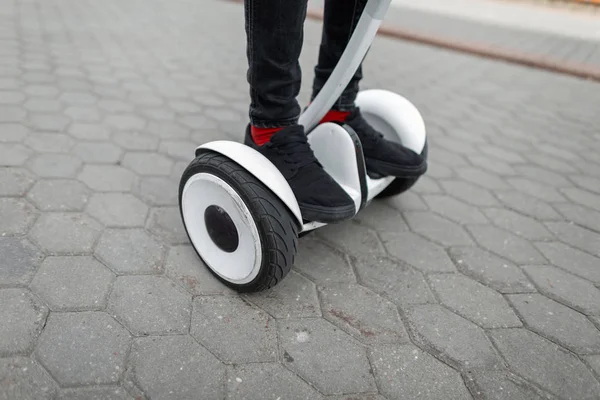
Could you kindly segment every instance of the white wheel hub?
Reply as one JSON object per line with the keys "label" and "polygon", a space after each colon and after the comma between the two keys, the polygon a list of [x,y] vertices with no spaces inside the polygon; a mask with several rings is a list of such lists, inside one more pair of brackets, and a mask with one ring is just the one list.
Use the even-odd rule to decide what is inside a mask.
{"label": "white wheel hub", "polygon": [[260,238],[256,224],[247,206],[237,192],[227,183],[217,176],[203,172],[192,176],[186,183],[183,190],[181,204],[184,222],[192,243],[208,267],[225,280],[237,284],[249,283],[257,277],[262,261],[262,248]]}

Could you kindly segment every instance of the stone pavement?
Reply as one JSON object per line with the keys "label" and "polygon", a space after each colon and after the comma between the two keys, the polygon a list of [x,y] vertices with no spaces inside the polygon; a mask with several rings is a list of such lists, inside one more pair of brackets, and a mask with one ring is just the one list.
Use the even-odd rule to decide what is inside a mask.
{"label": "stone pavement", "polygon": [[[295,268],[281,284],[269,292],[240,296],[219,285],[195,256],[182,229],[176,200],[179,178],[198,144],[217,138],[240,140],[246,121],[247,94],[242,6],[215,1],[155,0],[0,0],[0,399],[535,399],[600,399],[600,169],[600,84],[378,37],[366,60],[364,88],[383,87],[406,95],[424,112],[430,143],[430,170],[413,190],[394,199],[374,203],[354,220],[325,228],[301,240]],[[307,79],[301,98],[307,102],[320,31],[318,24],[308,20],[302,62]]]}

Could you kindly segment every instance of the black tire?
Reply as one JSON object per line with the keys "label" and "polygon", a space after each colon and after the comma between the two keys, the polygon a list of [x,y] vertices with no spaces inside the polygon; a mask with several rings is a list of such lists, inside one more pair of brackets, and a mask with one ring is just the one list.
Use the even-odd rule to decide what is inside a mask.
{"label": "black tire", "polygon": [[[397,178],[392,181],[384,190],[375,197],[377,199],[382,199],[392,197],[400,194],[407,191],[414,186],[420,177],[407,179],[405,178]],[[428,144],[426,139],[421,156],[427,161],[428,153]]]}
{"label": "black tire", "polygon": [[[184,172],[180,181],[179,192],[179,201],[180,213],[188,238],[191,242],[183,216],[182,207],[182,194],[186,183],[191,177],[200,172],[209,173],[227,182],[242,199],[250,211],[256,225],[262,245],[262,262],[258,274],[254,280],[245,284],[238,284],[230,282],[224,279],[207,266],[208,270],[220,281],[229,287],[239,292],[256,292],[268,289],[279,283],[289,272],[293,265],[297,250],[298,232],[297,223],[281,200],[268,189],[257,179],[238,164],[230,159],[218,153],[210,151],[206,151],[199,154],[188,166]],[[203,256],[194,248],[201,260]]]}

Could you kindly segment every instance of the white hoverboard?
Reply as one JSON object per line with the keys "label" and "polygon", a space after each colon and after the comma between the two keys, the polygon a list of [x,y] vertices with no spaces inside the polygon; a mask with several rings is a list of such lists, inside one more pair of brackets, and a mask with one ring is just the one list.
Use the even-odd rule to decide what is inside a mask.
{"label": "white hoverboard", "polygon": [[[219,140],[200,145],[195,152],[195,158],[183,173],[179,189],[180,212],[187,235],[196,252],[213,274],[226,285],[240,292],[255,292],[273,287],[285,277],[293,265],[298,243],[298,238],[326,224],[304,220],[295,196],[282,174],[266,157],[250,147],[238,142]],[[377,197],[393,196],[409,189],[418,180],[389,177],[372,179],[367,175],[360,141],[351,128],[334,123],[318,123],[341,94],[358,68],[374,38],[392,0],[369,0],[346,49],[328,81],[318,95],[300,117],[299,124],[304,126],[311,147],[324,168],[354,200],[356,214]],[[427,158],[427,144],[425,124],[420,113],[412,103],[400,95],[384,90],[365,90],[358,93],[356,102],[366,120],[387,139],[398,142]]]}

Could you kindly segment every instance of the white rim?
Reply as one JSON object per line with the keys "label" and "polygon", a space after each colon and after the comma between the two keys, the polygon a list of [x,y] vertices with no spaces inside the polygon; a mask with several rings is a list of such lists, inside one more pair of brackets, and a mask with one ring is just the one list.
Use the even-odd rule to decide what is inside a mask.
{"label": "white rim", "polygon": [[[225,280],[237,284],[246,284],[255,279],[260,269],[262,261],[262,249],[260,237],[254,220],[248,208],[242,199],[230,185],[220,178],[208,173],[198,173],[190,178],[186,183],[182,195],[182,211],[184,222],[192,243],[208,267]],[[204,218],[204,211],[211,205],[217,205],[227,212],[235,225],[239,236],[239,244],[236,250],[230,253],[224,251],[217,247],[208,234]]]}

